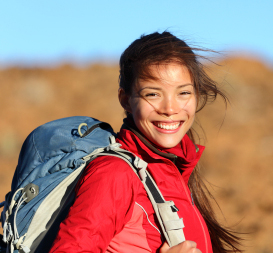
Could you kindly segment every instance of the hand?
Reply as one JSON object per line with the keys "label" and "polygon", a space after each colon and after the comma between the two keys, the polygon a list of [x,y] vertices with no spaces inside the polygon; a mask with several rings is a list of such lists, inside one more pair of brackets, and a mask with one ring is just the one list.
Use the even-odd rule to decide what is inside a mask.
{"label": "hand", "polygon": [[198,245],[195,242],[191,241],[185,241],[175,246],[171,247],[170,248],[166,242],[165,242],[160,249],[160,253],[201,253],[201,251],[195,247]]}

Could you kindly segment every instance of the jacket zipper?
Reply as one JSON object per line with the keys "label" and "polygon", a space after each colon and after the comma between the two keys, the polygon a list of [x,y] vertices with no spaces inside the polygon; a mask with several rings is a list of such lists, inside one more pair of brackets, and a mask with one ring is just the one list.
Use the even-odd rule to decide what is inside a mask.
{"label": "jacket zipper", "polygon": [[[201,225],[204,236],[206,248],[206,252],[208,252],[207,238],[204,227],[198,212],[197,213],[196,207],[193,202],[193,198],[192,200],[192,206],[195,212],[195,213],[199,220],[200,224]],[[185,182],[184,182],[181,174],[179,173],[180,174],[179,177],[185,191],[189,201],[191,202],[191,199],[188,193],[187,188],[185,185]]]}
{"label": "jacket zipper", "polygon": [[[201,226],[203,233],[205,241],[206,251],[207,252],[208,252],[207,235],[206,237],[205,229],[202,222],[198,212],[197,213],[196,206],[195,207],[194,203],[192,196],[192,193],[190,197],[186,186],[181,174],[179,172],[178,175],[179,173],[179,178],[183,187],[189,202],[192,203],[192,208],[194,209],[196,216],[197,216]],[[171,161],[172,166],[175,166],[175,169],[177,173],[178,169]],[[169,162],[171,162],[167,160],[169,159],[165,159]]]}

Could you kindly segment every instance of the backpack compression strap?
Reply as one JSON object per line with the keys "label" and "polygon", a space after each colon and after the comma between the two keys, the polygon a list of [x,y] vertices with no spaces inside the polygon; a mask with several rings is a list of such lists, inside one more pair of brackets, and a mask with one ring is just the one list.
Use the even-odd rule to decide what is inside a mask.
{"label": "backpack compression strap", "polygon": [[121,149],[115,145],[111,149],[111,145],[106,148],[106,150],[96,155],[95,157],[105,155],[118,157],[124,160],[130,166],[140,179],[143,184],[146,191],[152,204],[157,217],[165,238],[168,243],[170,247],[178,244],[186,240],[183,231],[184,226],[183,219],[179,217],[177,213],[179,210],[175,205],[173,201],[165,201],[161,193],[149,172],[146,169],[148,164],[132,153],[128,151]]}

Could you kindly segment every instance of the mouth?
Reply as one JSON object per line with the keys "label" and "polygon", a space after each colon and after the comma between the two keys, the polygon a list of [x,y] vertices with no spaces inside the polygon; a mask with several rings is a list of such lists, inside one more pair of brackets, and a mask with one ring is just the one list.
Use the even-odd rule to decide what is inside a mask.
{"label": "mouth", "polygon": [[183,122],[169,122],[171,123],[163,122],[153,122],[154,125],[158,128],[164,130],[171,131],[176,130],[180,127]]}

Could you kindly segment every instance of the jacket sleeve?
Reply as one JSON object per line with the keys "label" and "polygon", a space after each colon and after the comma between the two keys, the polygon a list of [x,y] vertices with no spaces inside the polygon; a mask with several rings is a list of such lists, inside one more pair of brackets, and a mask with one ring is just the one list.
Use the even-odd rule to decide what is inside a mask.
{"label": "jacket sleeve", "polygon": [[76,189],[76,199],[68,214],[67,218],[60,224],[60,229],[52,247],[50,253],[89,252],[105,252],[112,238],[123,229],[126,222],[130,220],[133,211],[134,195],[134,188],[139,183],[135,174],[126,162],[116,157],[105,156],[97,158],[89,164],[80,180]]}

